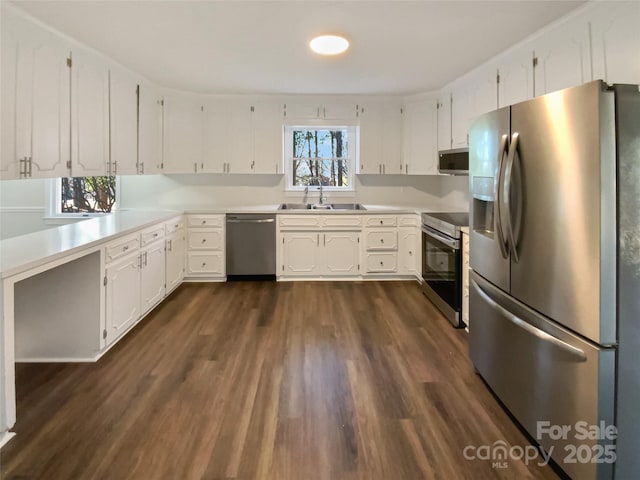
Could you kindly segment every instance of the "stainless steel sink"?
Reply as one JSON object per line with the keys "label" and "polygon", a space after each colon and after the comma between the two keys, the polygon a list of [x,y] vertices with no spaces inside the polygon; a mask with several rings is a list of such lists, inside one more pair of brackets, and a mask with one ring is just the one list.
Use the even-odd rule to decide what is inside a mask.
{"label": "stainless steel sink", "polygon": [[287,203],[284,203],[279,206],[278,210],[304,210],[311,209],[311,204],[288,203]]}
{"label": "stainless steel sink", "polygon": [[362,204],[356,203],[351,203],[317,204],[286,203],[284,203],[279,206],[278,210],[348,210],[367,210]]}
{"label": "stainless steel sink", "polygon": [[343,203],[339,204],[337,203],[333,203],[335,204],[331,204],[333,210],[365,210],[367,209],[361,204],[357,203]]}

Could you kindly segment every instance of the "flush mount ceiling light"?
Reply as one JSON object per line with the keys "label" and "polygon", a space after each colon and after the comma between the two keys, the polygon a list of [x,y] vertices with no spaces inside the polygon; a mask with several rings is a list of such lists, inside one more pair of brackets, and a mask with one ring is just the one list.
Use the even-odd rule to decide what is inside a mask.
{"label": "flush mount ceiling light", "polygon": [[346,51],[349,46],[349,41],[344,37],[336,35],[321,35],[312,39],[309,44],[310,48],[315,52],[322,55],[337,55]]}

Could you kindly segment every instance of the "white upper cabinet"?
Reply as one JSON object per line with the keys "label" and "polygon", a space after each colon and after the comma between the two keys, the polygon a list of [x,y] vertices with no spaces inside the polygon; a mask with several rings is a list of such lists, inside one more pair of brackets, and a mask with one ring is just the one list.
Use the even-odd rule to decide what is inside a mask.
{"label": "white upper cabinet", "polygon": [[451,134],[452,134],[451,111],[451,95],[449,91],[441,95],[437,102],[437,146],[438,150],[448,150],[452,148],[452,139]]}
{"label": "white upper cabinet", "polygon": [[404,169],[406,174],[415,175],[432,175],[437,174],[438,153],[437,148],[437,100],[420,100],[405,102],[403,118],[403,145]]}
{"label": "white upper cabinet", "polygon": [[589,35],[587,23],[576,19],[572,19],[564,24],[561,28],[557,28],[539,37],[532,42],[532,46],[535,57],[535,72],[534,95],[538,96],[562,89],[580,85],[590,80],[590,74]]}
{"label": "white upper cabinet", "polygon": [[137,131],[138,127],[138,81],[128,72],[116,67],[111,69],[109,74],[110,88],[109,92],[110,106],[110,151],[109,174],[134,174],[138,173],[137,163],[138,147]]}
{"label": "white upper cabinet", "polygon": [[400,100],[364,104],[360,106],[359,159],[357,173],[362,174],[400,174],[404,172],[402,153],[403,133],[402,134],[403,108]]}
{"label": "white upper cabinet", "polygon": [[472,106],[470,110],[469,125],[471,125],[479,116],[498,109],[498,70],[496,66],[490,64],[478,71],[474,78],[472,86],[470,90],[471,97],[470,99]]}
{"label": "white upper cabinet", "polygon": [[594,8],[589,12],[592,42],[593,79],[601,79],[611,84],[616,83],[640,84],[640,34],[638,30],[640,23],[640,2],[636,1],[626,2],[597,2]]}
{"label": "white upper cabinet", "polygon": [[289,123],[297,121],[312,120],[356,120],[358,116],[358,104],[350,102],[320,102],[304,98],[306,99],[296,99],[290,100],[285,103],[285,114]]}
{"label": "white upper cabinet", "polygon": [[171,93],[164,96],[164,131],[163,140],[164,148],[163,173],[195,173],[203,162],[203,145],[204,109],[202,100],[197,97]]}
{"label": "white upper cabinet", "polygon": [[229,120],[232,109],[232,100],[221,98],[210,98],[205,101],[204,108],[204,151],[202,167],[198,172],[213,173],[226,173],[230,152],[229,140],[232,133]]}
{"label": "white upper cabinet", "polygon": [[71,106],[72,130],[71,134],[72,142],[71,152],[72,156],[72,176],[98,176],[107,174],[109,159],[109,71],[105,62],[96,56],[83,50],[74,48],[72,56],[72,87]]}
{"label": "white upper cabinet", "polygon": [[499,68],[500,81],[498,91],[498,103],[500,108],[524,101],[533,98],[533,53],[530,49],[524,48],[520,48],[500,60],[498,70]]}
{"label": "white upper cabinet", "polygon": [[69,174],[68,162],[70,158],[69,130],[70,88],[70,70],[68,64],[70,53],[70,44],[50,33],[6,11],[7,18],[3,18],[2,45],[2,159],[0,170],[1,178],[20,178],[65,176]]}
{"label": "white upper cabinet", "polygon": [[[252,172],[253,152],[253,144],[251,126],[252,120],[251,103],[248,98],[240,97],[236,97],[230,104],[229,116],[227,120],[229,124],[230,134],[227,139],[228,145],[228,149],[226,173],[232,173],[243,174]],[[280,134],[280,141],[282,137]]]}
{"label": "white upper cabinet", "polygon": [[277,101],[257,101],[252,103],[251,114],[251,127],[253,143],[253,159],[251,165],[251,173],[282,174],[284,103]]}
{"label": "white upper cabinet", "polygon": [[472,116],[473,103],[473,99],[471,91],[471,85],[466,84],[455,88],[452,92],[451,113],[451,120],[452,128],[451,132],[452,142],[452,149],[468,147],[468,131],[470,124],[470,120]]}
{"label": "white upper cabinet", "polygon": [[163,102],[162,95],[159,90],[154,86],[143,81],[139,86],[138,103],[139,101],[138,136],[138,173],[143,174],[151,174],[162,172],[163,152]]}

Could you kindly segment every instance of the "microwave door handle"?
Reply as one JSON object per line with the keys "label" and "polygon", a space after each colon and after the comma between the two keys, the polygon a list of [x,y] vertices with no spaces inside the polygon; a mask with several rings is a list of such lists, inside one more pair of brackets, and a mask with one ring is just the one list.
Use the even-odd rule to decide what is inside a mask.
{"label": "microwave door handle", "polygon": [[504,159],[505,154],[508,153],[508,135],[504,134],[501,138],[498,154],[498,166],[496,179],[494,183],[494,196],[496,207],[496,221],[495,219],[498,241],[503,258],[508,258],[508,253],[507,246],[502,224],[501,192],[502,178]]}
{"label": "microwave door handle", "polygon": [[505,170],[504,179],[503,199],[506,211],[505,211],[507,239],[510,249],[513,261],[518,264],[519,259],[512,222],[512,214],[510,200],[512,181],[513,168],[519,140],[519,134],[517,133],[513,133]]}

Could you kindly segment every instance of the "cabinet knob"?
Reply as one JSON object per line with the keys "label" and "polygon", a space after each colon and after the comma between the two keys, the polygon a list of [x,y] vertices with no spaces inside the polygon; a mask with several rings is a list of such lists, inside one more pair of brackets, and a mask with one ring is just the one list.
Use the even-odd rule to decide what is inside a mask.
{"label": "cabinet knob", "polygon": [[413,254],[412,251],[407,252],[410,254],[408,255],[412,255]]}
{"label": "cabinet knob", "polygon": [[129,246],[124,246],[123,249],[123,251],[127,251],[129,248]]}
{"label": "cabinet knob", "polygon": [[158,233],[154,233],[153,235],[154,239],[156,237],[158,237]]}
{"label": "cabinet knob", "polygon": [[206,241],[206,239],[202,239],[201,242],[201,243],[205,243]]}
{"label": "cabinet knob", "polygon": [[384,243],[384,240],[382,239],[379,240],[381,241],[379,242]]}
{"label": "cabinet knob", "polygon": [[206,220],[202,220],[201,224],[202,222],[202,224],[206,224]]}
{"label": "cabinet knob", "polygon": [[380,225],[384,224],[383,223],[382,219],[381,221],[380,219]]}
{"label": "cabinet knob", "polygon": [[383,266],[383,261],[380,261],[380,265]]}
{"label": "cabinet knob", "polygon": [[178,228],[179,224],[175,224],[174,227],[174,228]]}
{"label": "cabinet knob", "polygon": [[206,266],[206,262],[203,262],[202,265],[202,267],[205,267]]}

